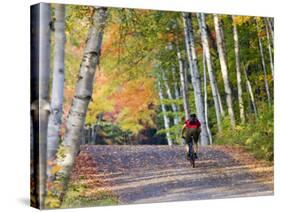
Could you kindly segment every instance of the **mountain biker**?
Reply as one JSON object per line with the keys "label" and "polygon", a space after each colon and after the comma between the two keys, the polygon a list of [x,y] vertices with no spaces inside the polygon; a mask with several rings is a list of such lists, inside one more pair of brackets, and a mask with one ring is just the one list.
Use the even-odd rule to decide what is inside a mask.
{"label": "mountain biker", "polygon": [[[182,128],[182,138],[184,138],[187,152],[187,156],[190,157],[189,152],[189,147],[188,143],[189,143],[191,139],[193,140],[195,144],[194,155],[196,159],[198,158],[197,155],[199,147],[198,146],[198,142],[199,136],[201,132],[201,125],[200,121],[197,118],[196,114],[191,114],[189,118],[189,119],[186,120],[185,123]],[[191,138],[193,137],[193,139]]]}

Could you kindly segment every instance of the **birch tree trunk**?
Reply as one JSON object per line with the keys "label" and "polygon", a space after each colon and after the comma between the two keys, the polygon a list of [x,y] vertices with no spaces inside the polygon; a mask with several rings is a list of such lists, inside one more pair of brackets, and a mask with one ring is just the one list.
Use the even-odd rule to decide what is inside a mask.
{"label": "birch tree trunk", "polygon": [[267,76],[267,72],[266,68],[264,55],[263,50],[262,42],[259,34],[260,30],[259,29],[258,23],[256,20],[256,24],[258,36],[258,40],[260,53],[260,57],[261,61],[264,74],[264,79],[266,92],[267,94],[268,104],[271,105],[271,96],[270,94],[268,81]]}
{"label": "birch tree trunk", "polygon": [[[172,69],[172,74],[174,85],[174,87],[175,99],[179,100],[180,98],[180,96],[178,88],[178,82],[176,78],[176,74],[174,66]],[[179,107],[177,106],[179,105],[176,105],[177,111],[180,111]]]}
{"label": "birch tree trunk", "polygon": [[189,117],[190,112],[189,110],[188,93],[188,81],[186,79],[186,75],[184,67],[184,59],[182,57],[179,47],[178,43],[176,40],[177,58],[178,56],[179,69],[180,75],[181,89],[183,101],[183,104],[185,117],[186,121]]}
{"label": "birch tree trunk", "polygon": [[228,109],[228,113],[229,115],[232,128],[236,127],[235,126],[235,117],[233,108],[232,97],[232,93],[228,77],[228,71],[226,61],[225,50],[223,46],[224,41],[223,38],[223,33],[222,28],[220,24],[218,16],[215,13],[214,18],[214,22],[216,35],[216,39],[219,56],[221,69],[223,79],[224,83],[224,87],[226,95],[226,101]]}
{"label": "birch tree trunk", "polygon": [[243,99],[242,95],[243,93],[241,83],[241,77],[240,64],[240,60],[239,43],[238,32],[236,24],[234,19],[235,19],[233,15],[232,17],[233,23],[233,27],[234,45],[235,55],[236,69],[237,81],[238,97],[239,107],[241,123],[244,124],[245,122],[245,116]]}
{"label": "birch tree trunk", "polygon": [[93,129],[91,138],[92,142],[92,144],[96,145],[94,144],[96,144],[96,139],[99,127],[100,127],[100,122],[101,122],[103,117],[103,113],[99,113],[97,117],[96,125],[95,123],[93,127],[92,127]]}
{"label": "birch tree trunk", "polygon": [[[48,129],[48,144],[47,155],[48,161],[54,161],[55,159],[58,146],[60,129],[61,129],[61,120],[63,111],[64,87],[64,48],[66,39],[65,34],[65,9],[64,5],[60,4],[55,4],[55,19],[54,26],[55,30],[54,37],[54,62],[53,79],[52,86],[51,109],[51,113],[49,118]],[[53,175],[51,174],[51,170],[52,166],[48,164],[48,170],[47,172],[49,180],[52,181]]]}
{"label": "birch tree trunk", "polygon": [[[221,124],[221,111],[219,101],[218,93],[216,87],[216,81],[214,73],[212,67],[211,57],[209,45],[205,20],[205,15],[202,13],[197,13],[198,21],[201,33],[201,40],[203,47],[203,51],[204,53],[203,58],[204,62],[206,58],[206,60],[208,71],[211,87],[213,99],[215,107],[218,130],[220,133],[222,129]],[[206,121],[207,123],[207,119],[206,117]],[[206,111],[206,106],[205,109]]]}
{"label": "birch tree trunk", "polygon": [[251,103],[253,107],[253,108],[256,118],[258,117],[258,113],[255,101],[254,95],[253,93],[251,84],[248,77],[247,70],[243,64],[243,66],[244,71],[247,87],[247,88],[250,98]]}
{"label": "birch tree trunk", "polygon": [[274,44],[274,32],[273,25],[270,20],[270,18],[266,18],[267,23],[269,27],[271,34],[272,40],[273,46]]}
{"label": "birch tree trunk", "polygon": [[106,23],[107,13],[107,9],[102,7],[95,8],[92,18],[92,23],[87,38],[82,60],[80,67],[76,88],[69,113],[67,118],[66,125],[66,129],[65,138],[63,142],[61,147],[64,152],[64,157],[58,163],[63,167],[60,172],[66,179],[62,186],[63,192],[68,181],[70,171],[71,171],[75,157],[79,149],[80,139],[84,124],[89,102],[92,98],[93,82],[94,84],[95,74],[96,68],[99,62],[104,28]]}
{"label": "birch tree trunk", "polygon": [[203,65],[204,81],[204,104],[205,110],[204,108],[205,115],[206,125],[209,139],[211,146],[212,144],[212,135],[209,127],[208,120],[208,104],[207,87],[207,81],[206,64],[206,58],[204,54],[203,55]]}
{"label": "birch tree trunk", "polygon": [[167,111],[166,110],[165,106],[162,102],[163,98],[164,100],[163,93],[161,86],[160,80],[158,80],[158,88],[159,96],[161,103],[161,107],[163,115],[164,122],[164,126],[166,130],[166,138],[168,142],[168,145],[171,146],[173,144],[172,141],[170,134],[170,132],[168,131],[170,127],[170,121],[166,114]]}
{"label": "birch tree trunk", "polygon": [[[166,89],[167,94],[169,99],[172,100],[174,99],[172,95],[172,93],[169,85],[168,80],[164,72],[163,73],[163,77],[164,85]],[[176,105],[173,103],[172,102],[171,106],[174,113],[177,113],[178,112],[177,109]],[[176,126],[179,122],[179,119],[177,115],[175,115],[174,118],[174,123]]]}
{"label": "birch tree trunk", "polygon": [[46,3],[41,3],[31,7],[31,102],[33,134],[33,155],[34,171],[35,194],[36,199],[34,206],[43,209],[46,192],[46,180],[47,158],[46,154],[47,150],[47,135],[48,117],[50,112],[49,95],[50,64],[50,27],[49,25],[51,20],[50,13],[50,4]]}
{"label": "birch tree trunk", "polygon": [[192,25],[191,18],[191,14],[185,13],[183,13],[184,28],[185,38],[185,45],[189,61],[192,81],[194,92],[195,101],[196,109],[198,117],[201,122],[201,144],[203,145],[207,145],[209,144],[209,140],[206,123],[205,116],[203,99],[201,91],[201,87],[200,78],[197,65],[197,56],[195,50],[195,45],[194,41]]}
{"label": "birch tree trunk", "polygon": [[219,107],[220,109],[221,117],[224,117],[225,116],[225,112],[224,111],[222,102],[221,98],[217,84],[216,80],[215,82],[215,85],[218,96]]}
{"label": "birch tree trunk", "polygon": [[[265,23],[266,30],[267,40],[268,51],[269,53],[270,64],[272,76],[272,79],[274,79],[274,65],[272,51],[273,53],[271,46],[269,31],[267,23]],[[273,40],[272,41],[273,43]]]}

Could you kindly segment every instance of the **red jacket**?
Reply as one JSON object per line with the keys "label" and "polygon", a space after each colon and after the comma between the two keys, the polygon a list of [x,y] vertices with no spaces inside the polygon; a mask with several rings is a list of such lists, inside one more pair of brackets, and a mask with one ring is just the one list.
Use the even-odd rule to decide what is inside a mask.
{"label": "red jacket", "polygon": [[201,125],[200,121],[197,119],[194,124],[190,124],[189,120],[186,120],[185,123],[185,127],[188,128],[199,128]]}

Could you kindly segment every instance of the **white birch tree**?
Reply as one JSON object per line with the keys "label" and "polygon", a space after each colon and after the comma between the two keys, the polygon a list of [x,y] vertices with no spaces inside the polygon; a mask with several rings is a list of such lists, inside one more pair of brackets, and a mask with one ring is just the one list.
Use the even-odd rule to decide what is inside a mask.
{"label": "white birch tree", "polygon": [[222,102],[218,87],[217,83],[215,80],[215,85],[218,96],[219,107],[220,109],[221,117],[224,117],[225,115],[225,114]]}
{"label": "white birch tree", "polygon": [[224,46],[223,32],[220,23],[218,16],[219,15],[214,14],[214,21],[216,36],[217,48],[218,50],[220,63],[222,76],[223,78],[224,86],[226,97],[226,101],[228,109],[228,113],[230,118],[230,122],[233,129],[235,126],[235,117],[233,108],[232,97],[232,93],[229,81],[227,64],[226,62],[226,58]]}
{"label": "white birch tree", "polygon": [[[174,86],[174,89],[175,99],[179,100],[180,98],[180,96],[178,88],[178,82],[176,78],[176,72],[174,67],[172,67],[172,74]],[[176,105],[177,111],[180,111],[179,107],[180,106]]]}
{"label": "white birch tree", "polygon": [[251,84],[251,82],[249,80],[248,73],[247,75],[247,71],[248,65],[247,68],[246,68],[243,63],[243,68],[245,76],[246,81],[247,89],[250,99],[252,105],[256,118],[258,117],[258,113],[256,105],[254,96],[253,91]]}
{"label": "white birch tree", "polygon": [[271,18],[266,18],[267,23],[270,30],[271,35],[272,39],[272,42],[274,46],[274,34],[273,23],[271,22]]}
{"label": "white birch tree", "polygon": [[218,130],[220,133],[222,129],[221,124],[221,111],[219,102],[219,98],[218,91],[216,88],[216,82],[215,75],[213,71],[211,57],[208,39],[206,26],[205,19],[205,15],[202,13],[197,13],[198,21],[201,33],[201,40],[203,47],[203,58],[207,59],[206,60],[207,67],[210,81],[213,99],[215,108],[217,122]]}
{"label": "white birch tree", "polygon": [[179,67],[180,78],[181,88],[181,92],[183,100],[183,104],[185,117],[186,121],[189,117],[190,112],[189,108],[188,95],[188,82],[187,82],[185,70],[186,70],[184,67],[184,60],[180,51],[179,45],[177,39],[176,41],[176,46],[177,56]]}
{"label": "white birch tree", "polygon": [[66,185],[68,181],[69,174],[72,168],[76,154],[78,153],[79,149],[81,133],[83,129],[84,124],[89,102],[91,101],[92,97],[93,85],[95,77],[96,68],[99,63],[102,42],[103,34],[106,22],[107,14],[107,8],[101,7],[96,7],[92,17],[92,22],[88,34],[82,60],[80,67],[78,78],[74,95],[69,113],[67,117],[66,124],[66,131],[64,140],[62,144],[61,148],[64,153],[64,157],[59,160],[59,164],[62,166],[62,170],[58,173],[62,175],[67,179],[63,182],[62,189],[64,191]]}
{"label": "white birch tree", "polygon": [[258,40],[259,45],[260,57],[261,62],[264,75],[264,80],[265,86],[268,102],[269,105],[271,105],[271,97],[269,87],[267,76],[267,71],[265,63],[265,59],[264,57],[262,41],[260,35],[259,36],[260,31],[259,24],[257,20],[256,19],[256,24]]}
{"label": "white birch tree", "polygon": [[50,12],[50,4],[46,3],[41,3],[31,7],[31,37],[32,35],[31,44],[31,105],[32,115],[33,137],[33,151],[34,175],[34,183],[36,186],[34,195],[36,198],[35,207],[44,208],[44,202],[46,194],[46,187],[47,153],[47,135],[48,117],[50,112],[49,95],[50,65],[50,23],[51,19]]}
{"label": "white birch tree", "polygon": [[206,58],[204,54],[203,55],[203,69],[204,79],[203,77],[204,81],[204,108],[206,124],[206,125],[209,139],[211,146],[213,142],[212,141],[212,136],[211,131],[209,127],[208,118],[208,98],[207,85],[207,81],[206,64]]}
{"label": "white birch tree", "polygon": [[[164,85],[166,89],[167,95],[170,100],[174,100],[170,86],[168,82],[168,80],[164,71],[162,73],[163,77]],[[171,106],[174,113],[176,114],[178,111],[175,103],[172,103]],[[179,122],[179,119],[177,115],[175,115],[173,119],[174,119],[174,123],[176,126]]]}
{"label": "white birch tree", "polygon": [[185,46],[189,61],[190,67],[190,71],[192,80],[192,84],[194,89],[194,94],[196,109],[198,117],[198,118],[201,122],[201,144],[203,145],[207,145],[209,144],[209,140],[206,123],[205,116],[203,98],[202,94],[201,89],[200,77],[197,65],[197,57],[195,49],[195,45],[194,40],[192,24],[191,19],[191,14],[185,13],[183,13],[184,28]]}
{"label": "white birch tree", "polygon": [[[274,78],[274,67],[273,56],[272,51],[273,53],[271,46],[269,31],[267,23],[264,21],[265,22],[264,26],[265,24],[267,39],[267,45],[269,54],[270,64],[271,71],[273,80]],[[273,39],[272,42],[273,44]]]}
{"label": "white birch tree", "polygon": [[239,43],[238,32],[237,27],[235,22],[235,18],[236,17],[232,16],[233,24],[233,29],[234,43],[235,57],[236,67],[237,83],[238,95],[238,99],[240,115],[241,123],[244,124],[245,122],[245,115],[243,98],[242,96],[243,94],[241,82],[241,78],[240,63],[240,58]]}
{"label": "white birch tree", "polygon": [[[49,118],[48,129],[48,144],[47,157],[50,162],[55,160],[57,150],[59,141],[59,135],[61,127],[63,109],[64,89],[64,50],[66,38],[65,33],[65,6],[62,4],[55,4],[55,16],[54,27],[55,31],[54,36],[54,60],[53,79],[52,83],[51,104],[51,113]],[[48,177],[51,182],[53,177],[51,170],[52,166],[50,164],[48,167]]]}
{"label": "white birch tree", "polygon": [[162,89],[160,80],[158,80],[158,91],[160,100],[161,108],[163,114],[164,126],[166,131],[165,135],[166,133],[166,138],[168,142],[168,145],[171,146],[173,144],[169,130],[170,126],[170,121],[168,116],[167,115],[167,111],[165,107],[165,106],[162,101],[163,101],[164,98]]}

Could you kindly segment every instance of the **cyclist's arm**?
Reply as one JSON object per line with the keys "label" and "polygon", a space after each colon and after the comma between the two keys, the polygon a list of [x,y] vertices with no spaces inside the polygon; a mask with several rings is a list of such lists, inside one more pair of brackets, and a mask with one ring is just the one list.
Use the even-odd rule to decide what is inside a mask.
{"label": "cyclist's arm", "polygon": [[185,123],[182,127],[181,134],[182,137],[184,137],[185,127]]}

